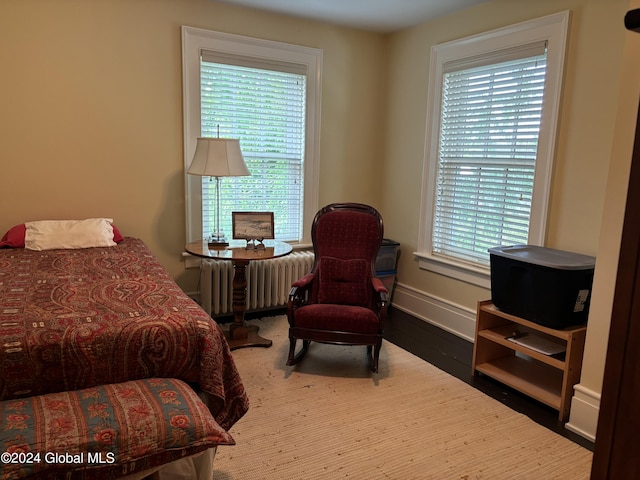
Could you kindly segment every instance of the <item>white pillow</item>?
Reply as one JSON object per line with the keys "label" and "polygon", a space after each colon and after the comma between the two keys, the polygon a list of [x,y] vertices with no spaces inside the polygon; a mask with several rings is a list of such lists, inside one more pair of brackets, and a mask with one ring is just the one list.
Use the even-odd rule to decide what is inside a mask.
{"label": "white pillow", "polygon": [[25,222],[26,231],[25,236],[25,248],[32,250],[68,249],[76,249],[94,247],[106,247],[115,246],[113,228],[111,224],[114,219],[102,218],[94,218],[82,220],[53,220]]}

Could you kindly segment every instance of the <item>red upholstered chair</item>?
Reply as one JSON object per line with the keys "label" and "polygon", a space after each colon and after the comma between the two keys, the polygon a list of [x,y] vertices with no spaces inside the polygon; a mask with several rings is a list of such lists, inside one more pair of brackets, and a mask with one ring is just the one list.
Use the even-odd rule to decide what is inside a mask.
{"label": "red upholstered chair", "polygon": [[[288,312],[290,348],[286,365],[294,365],[305,355],[312,341],[324,343],[348,345],[366,345],[370,371],[377,372],[384,324],[388,301],[388,293],[381,280],[375,276],[375,260],[383,239],[383,221],[378,211],[371,206],[353,203],[329,204],[316,214],[311,231],[315,257],[311,272],[292,285],[288,302]],[[302,349],[296,354],[296,343],[298,339],[302,340]]]}

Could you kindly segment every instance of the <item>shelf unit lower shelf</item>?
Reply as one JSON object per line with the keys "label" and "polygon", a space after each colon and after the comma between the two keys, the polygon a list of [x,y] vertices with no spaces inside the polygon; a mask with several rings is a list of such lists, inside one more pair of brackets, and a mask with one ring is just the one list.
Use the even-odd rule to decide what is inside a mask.
{"label": "shelf unit lower shelf", "polygon": [[[473,374],[482,373],[541,402],[559,411],[559,420],[564,421],[568,419],[571,397],[574,385],[579,382],[586,329],[585,325],[559,330],[551,329],[500,311],[489,301],[478,302],[473,360]],[[554,356],[546,355],[512,342],[506,338],[516,330],[523,330],[530,334],[546,337],[565,347],[564,355]]]}
{"label": "shelf unit lower shelf", "polygon": [[511,356],[485,363],[476,366],[476,370],[497,380],[504,384],[524,393],[559,411],[561,404],[561,394],[562,372],[548,368],[516,356]]}

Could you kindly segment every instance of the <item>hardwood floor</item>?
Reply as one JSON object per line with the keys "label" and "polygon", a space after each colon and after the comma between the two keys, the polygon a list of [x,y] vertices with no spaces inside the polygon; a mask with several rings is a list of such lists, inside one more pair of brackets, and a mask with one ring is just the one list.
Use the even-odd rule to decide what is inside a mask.
{"label": "hardwood floor", "polygon": [[564,424],[558,420],[558,412],[543,404],[484,375],[472,375],[472,366],[473,344],[468,341],[392,307],[390,308],[384,336],[389,341],[399,346],[470,385],[515,410],[526,415],[539,424],[593,451],[594,443],[564,428]]}

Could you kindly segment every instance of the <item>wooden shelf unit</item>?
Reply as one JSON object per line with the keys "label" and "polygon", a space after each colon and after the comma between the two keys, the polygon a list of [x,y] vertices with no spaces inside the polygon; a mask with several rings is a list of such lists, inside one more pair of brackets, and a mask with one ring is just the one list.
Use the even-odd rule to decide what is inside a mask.
{"label": "wooden shelf unit", "polygon": [[[478,302],[472,368],[473,376],[479,372],[491,377],[559,411],[559,419],[563,422],[568,419],[573,388],[580,378],[586,333],[586,325],[574,326],[559,330],[552,329],[498,310],[490,300]],[[549,356],[506,339],[516,331],[540,336],[554,341],[566,347],[565,354]]]}

